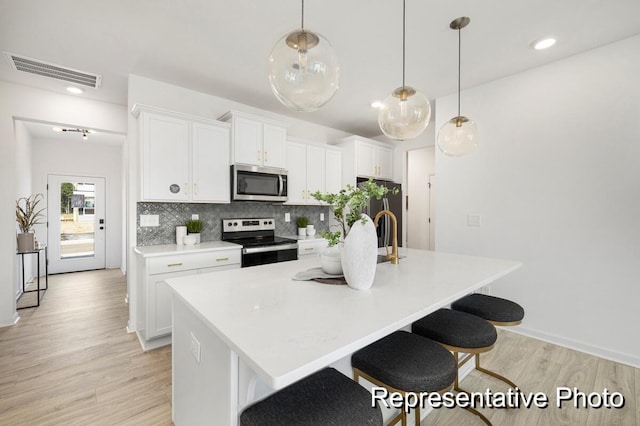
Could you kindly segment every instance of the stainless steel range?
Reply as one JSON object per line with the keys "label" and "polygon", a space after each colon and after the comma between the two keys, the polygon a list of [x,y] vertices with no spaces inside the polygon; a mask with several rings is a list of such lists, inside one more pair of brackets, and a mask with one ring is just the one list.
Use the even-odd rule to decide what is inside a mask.
{"label": "stainless steel range", "polygon": [[298,259],[298,245],[296,240],[275,236],[275,218],[242,218],[240,219],[222,219],[223,225],[222,240],[243,245],[241,263],[242,267],[252,266]]}

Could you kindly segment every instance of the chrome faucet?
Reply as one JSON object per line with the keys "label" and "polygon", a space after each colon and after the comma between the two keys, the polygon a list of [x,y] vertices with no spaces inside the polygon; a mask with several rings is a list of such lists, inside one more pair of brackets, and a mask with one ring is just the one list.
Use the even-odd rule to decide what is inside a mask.
{"label": "chrome faucet", "polygon": [[393,228],[392,237],[392,251],[393,252],[389,253],[388,246],[384,246],[387,253],[386,256],[391,262],[393,264],[398,264],[399,262],[398,250],[397,233],[397,219],[395,215],[391,211],[387,210],[382,210],[376,214],[374,220],[374,224],[377,228],[379,219],[384,215],[388,215],[391,219]]}

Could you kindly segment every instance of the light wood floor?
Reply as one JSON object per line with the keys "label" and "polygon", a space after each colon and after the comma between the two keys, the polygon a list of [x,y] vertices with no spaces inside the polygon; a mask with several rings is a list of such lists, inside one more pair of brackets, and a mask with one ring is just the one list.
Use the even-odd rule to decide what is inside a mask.
{"label": "light wood floor", "polygon": [[[143,354],[134,334],[127,334],[125,328],[129,309],[124,302],[126,282],[119,270],[106,270],[50,276],[50,288],[38,309],[20,310],[21,320],[16,326],[0,329],[0,425],[171,425],[171,357],[170,346]],[[514,380],[524,392],[543,392],[550,396],[551,406],[544,410],[538,409],[482,410],[494,425],[640,425],[640,370],[501,330],[496,348],[483,356],[483,364]],[[623,393],[627,403],[621,410],[555,408],[556,386],[576,387],[585,392],[601,391],[605,388]],[[423,425],[483,425],[478,418],[463,409],[439,409],[430,414]],[[461,384],[470,391],[506,391],[507,387],[499,381],[473,371]]]}

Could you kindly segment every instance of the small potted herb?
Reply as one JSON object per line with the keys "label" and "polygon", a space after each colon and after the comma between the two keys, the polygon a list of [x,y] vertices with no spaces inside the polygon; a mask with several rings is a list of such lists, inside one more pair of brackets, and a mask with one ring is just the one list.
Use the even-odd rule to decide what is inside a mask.
{"label": "small potted herb", "polygon": [[301,236],[306,236],[306,229],[309,222],[309,218],[305,216],[301,216],[296,219],[296,223],[298,228],[298,235]]}
{"label": "small potted herb", "polygon": [[195,243],[197,244],[200,243],[200,233],[202,229],[203,225],[203,221],[199,220],[188,220],[185,224],[187,228],[187,231],[189,235],[194,235],[196,239]]}

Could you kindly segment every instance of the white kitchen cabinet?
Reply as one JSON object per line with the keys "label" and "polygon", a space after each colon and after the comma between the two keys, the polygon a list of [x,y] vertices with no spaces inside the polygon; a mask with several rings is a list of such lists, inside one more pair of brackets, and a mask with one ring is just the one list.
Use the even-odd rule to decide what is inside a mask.
{"label": "white kitchen cabinet", "polygon": [[142,142],[141,165],[141,201],[197,202],[218,203],[230,203],[229,179],[230,133],[228,124],[146,106],[136,105],[132,113],[138,118],[139,134]]}
{"label": "white kitchen cabinet", "polygon": [[347,184],[356,185],[356,181],[358,177],[371,178],[385,180],[393,180],[393,150],[387,144],[357,136],[353,136],[336,141],[336,146],[342,147],[342,169],[343,187]]}
{"label": "white kitchen cabinet", "polygon": [[[170,337],[172,324],[171,301],[172,295],[170,290],[164,281],[173,278],[204,273],[240,268],[241,264],[241,247],[209,251],[201,251],[195,250],[189,253],[169,254],[159,256],[145,257],[144,252],[145,248],[141,248],[143,260],[138,279],[138,301],[139,323],[136,329],[144,351],[170,343]],[[205,243],[211,245],[217,242]]]}
{"label": "white kitchen cabinet", "polygon": [[333,147],[326,147],[319,144],[308,143],[300,140],[291,139],[287,144],[288,196],[287,204],[306,204],[317,205],[321,203],[310,195],[316,191],[338,193],[341,188],[342,155],[340,149]]}
{"label": "white kitchen cabinet", "polygon": [[232,155],[232,162],[253,165],[278,168],[286,168],[286,128],[281,123],[238,111],[230,111],[221,117],[220,120],[231,123]]}

